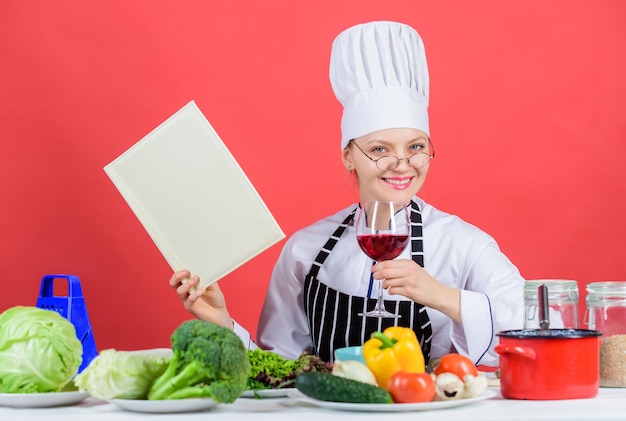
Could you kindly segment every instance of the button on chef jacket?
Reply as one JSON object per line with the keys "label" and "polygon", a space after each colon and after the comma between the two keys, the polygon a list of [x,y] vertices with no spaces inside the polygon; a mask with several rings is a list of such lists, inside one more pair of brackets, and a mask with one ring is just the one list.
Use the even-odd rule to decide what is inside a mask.
{"label": "button on chef jacket", "polygon": [[[518,270],[502,252],[494,239],[484,232],[456,216],[440,211],[419,198],[413,197],[421,210],[423,227],[424,269],[441,283],[461,290],[461,325],[438,311],[427,307],[433,333],[430,358],[438,358],[450,352],[457,352],[469,356],[476,364],[498,366],[500,356],[492,350],[498,342],[495,334],[504,330],[521,329],[523,325],[523,279]],[[338,212],[294,233],[286,243],[274,268],[257,329],[256,344],[251,341],[250,334],[240,325],[235,322],[235,332],[251,350],[257,346],[271,350],[287,358],[297,358],[304,351],[312,353],[313,346],[303,303],[304,281],[316,256],[329,237],[356,205],[352,205]],[[363,253],[357,242],[354,226],[349,226],[318,273],[317,278],[331,288],[349,295],[367,296],[372,265],[372,260]],[[410,300],[402,295],[389,295],[385,292],[384,300]],[[410,259],[410,247],[407,247],[398,259]]]}

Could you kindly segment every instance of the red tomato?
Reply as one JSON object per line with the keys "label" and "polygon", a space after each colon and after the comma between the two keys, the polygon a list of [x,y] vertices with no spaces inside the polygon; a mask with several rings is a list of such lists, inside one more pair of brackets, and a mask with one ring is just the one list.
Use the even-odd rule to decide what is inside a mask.
{"label": "red tomato", "polygon": [[451,353],[443,356],[434,371],[436,375],[447,372],[455,374],[462,380],[465,375],[470,374],[473,376],[477,376],[478,372],[473,362],[469,358],[459,354]]}
{"label": "red tomato", "polygon": [[387,390],[391,395],[395,403],[408,403],[431,402],[435,397],[435,386],[433,378],[428,373],[410,373],[402,371],[397,371],[391,376],[387,385]]}

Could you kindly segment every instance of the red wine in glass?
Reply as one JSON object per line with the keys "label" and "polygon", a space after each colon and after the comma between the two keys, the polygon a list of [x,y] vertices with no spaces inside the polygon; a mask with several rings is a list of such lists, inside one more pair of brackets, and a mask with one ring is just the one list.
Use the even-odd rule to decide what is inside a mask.
{"label": "red wine in glass", "polygon": [[407,245],[409,239],[409,235],[385,234],[373,234],[369,235],[358,235],[357,237],[358,243],[366,255],[377,261],[390,260],[398,257]]}

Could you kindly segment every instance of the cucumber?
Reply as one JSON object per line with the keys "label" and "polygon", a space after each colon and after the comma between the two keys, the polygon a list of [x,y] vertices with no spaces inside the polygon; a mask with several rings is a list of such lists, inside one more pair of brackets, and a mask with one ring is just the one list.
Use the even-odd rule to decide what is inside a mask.
{"label": "cucumber", "polygon": [[368,403],[372,404],[389,403],[393,402],[390,393],[379,387],[351,379],[336,376],[330,373],[320,372],[304,372],[297,375],[295,384],[297,389],[304,394],[312,398],[324,401],[352,403]]}

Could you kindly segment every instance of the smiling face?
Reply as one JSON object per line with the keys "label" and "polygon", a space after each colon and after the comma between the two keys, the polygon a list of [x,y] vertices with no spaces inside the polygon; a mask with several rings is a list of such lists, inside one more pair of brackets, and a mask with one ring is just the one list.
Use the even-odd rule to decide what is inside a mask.
{"label": "smiling face", "polygon": [[[354,169],[358,178],[360,200],[386,200],[407,203],[417,194],[424,182],[429,168],[429,163],[420,168],[416,168],[409,164],[407,158],[417,153],[424,152],[432,155],[431,147],[427,135],[422,131],[416,129],[402,128],[381,130],[353,140],[342,152],[342,158],[346,167]],[[401,160],[395,168],[382,170],[373,162],[384,156],[395,156]],[[410,162],[415,163],[415,157]]]}

